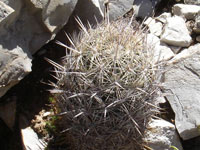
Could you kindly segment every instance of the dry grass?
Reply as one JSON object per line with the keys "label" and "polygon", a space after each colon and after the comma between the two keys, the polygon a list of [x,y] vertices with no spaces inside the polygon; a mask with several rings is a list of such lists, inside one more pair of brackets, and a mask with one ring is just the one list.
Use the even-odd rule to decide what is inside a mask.
{"label": "dry grass", "polygon": [[90,28],[87,30],[79,20],[79,24],[82,29],[81,34],[71,42],[72,46],[68,47],[59,42],[57,43],[66,47],[70,50],[64,59],[64,67],[50,61],[55,66],[57,75],[58,83],[54,85],[55,89],[51,90],[55,95],[57,106],[60,111],[57,115],[62,116],[58,123],[62,130],[61,133],[67,138],[63,141],[73,144],[73,150],[138,150],[142,149],[142,139],[144,131],[149,120],[157,112],[157,108],[153,105],[155,93],[157,89],[155,82],[157,78],[157,66],[153,64],[152,49],[148,49],[145,39],[145,35],[140,25],[133,29],[131,23],[122,20],[111,23],[100,24],[96,29]]}

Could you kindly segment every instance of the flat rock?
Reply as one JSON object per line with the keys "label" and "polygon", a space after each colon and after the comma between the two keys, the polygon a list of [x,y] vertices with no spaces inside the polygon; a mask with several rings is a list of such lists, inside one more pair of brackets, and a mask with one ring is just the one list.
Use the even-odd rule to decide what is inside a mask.
{"label": "flat rock", "polygon": [[26,150],[45,150],[47,144],[42,140],[40,139],[39,138],[32,128],[31,127],[27,127],[27,128],[21,130],[22,142],[23,140],[24,148]]}
{"label": "flat rock", "polygon": [[147,144],[148,146],[154,150],[169,150],[172,145],[176,147],[179,150],[183,150],[179,137],[176,131],[176,129],[174,125],[164,120],[160,119],[161,120],[156,120],[152,119],[149,124],[144,136],[145,137],[144,140]]}
{"label": "flat rock", "polygon": [[168,94],[166,97],[170,104],[175,114],[175,124],[180,136],[183,140],[187,140],[196,137],[200,135],[199,129],[200,125],[200,91],[199,93],[200,87],[200,49],[198,48],[196,53],[191,56],[184,59],[173,65],[169,68],[167,70],[165,74],[165,78],[164,89]]}
{"label": "flat rock", "polygon": [[154,57],[153,59],[154,63],[161,62],[159,61],[164,61],[168,60],[174,56],[174,54],[170,48],[164,43],[160,42],[160,39],[156,36],[152,34],[148,34],[147,37],[147,42],[148,48],[152,50],[153,52],[153,57]]}
{"label": "flat rock", "polygon": [[194,5],[179,4],[175,4],[172,8],[172,11],[174,15],[186,17],[184,18],[188,19],[195,19],[195,17],[200,10],[200,6]]}
{"label": "flat rock", "polygon": [[172,60],[169,61],[169,64],[176,63],[189,57],[193,55],[197,52],[199,51],[200,47],[200,43],[197,44],[192,46],[191,46],[188,48],[183,49],[181,52],[176,55],[175,56]]}
{"label": "flat rock", "polygon": [[146,25],[147,25],[150,31],[150,33],[151,33],[159,37],[161,35],[163,26],[161,22],[158,22],[154,19],[150,17],[143,23]]}
{"label": "flat rock", "polygon": [[187,47],[191,44],[192,40],[191,35],[190,37],[189,32],[186,26],[184,19],[178,16],[173,16],[175,17],[167,18],[167,22],[165,26],[164,25],[164,30],[162,35],[161,36],[161,41],[165,43],[170,45],[183,47]]}

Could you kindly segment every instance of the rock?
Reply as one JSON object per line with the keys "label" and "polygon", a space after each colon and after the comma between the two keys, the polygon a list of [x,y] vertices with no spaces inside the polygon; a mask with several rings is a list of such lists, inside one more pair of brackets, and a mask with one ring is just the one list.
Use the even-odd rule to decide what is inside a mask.
{"label": "rock", "polygon": [[6,23],[10,22],[10,23],[14,20],[11,19],[7,19],[11,17],[9,16],[13,16],[12,15],[15,11],[10,7],[4,3],[0,1],[0,27],[1,29],[3,25],[4,26]]}
{"label": "rock", "polygon": [[192,40],[191,35],[190,37],[189,32],[186,26],[184,19],[178,16],[173,16],[175,17],[167,18],[167,22],[165,26],[164,25],[164,30],[162,35],[161,36],[161,41],[165,43],[170,45],[183,47],[187,47],[191,44]]}
{"label": "rock", "polygon": [[92,25],[96,25],[98,20],[99,23],[100,22],[102,21],[104,16],[103,11],[104,11],[103,8],[100,7],[101,5],[98,0],[79,0],[77,4],[71,17],[76,17],[78,16],[83,23],[86,24],[89,22]]}
{"label": "rock", "polygon": [[160,42],[159,38],[156,36],[152,34],[148,34],[147,37],[147,42],[148,48],[153,50],[154,63],[161,62],[159,61],[164,61],[168,60],[174,56],[174,54],[169,47],[165,44]]}
{"label": "rock", "polygon": [[200,34],[200,10],[197,15],[196,14],[194,29],[193,27],[194,32],[197,32],[195,33]]}
{"label": "rock", "polygon": [[[112,21],[117,19],[121,17],[133,8],[133,4],[134,0],[113,0],[111,1],[107,0],[109,1],[108,5],[109,11],[109,19]],[[100,5],[102,12],[105,12],[105,2],[107,1],[103,0],[98,0],[100,1]]]}
{"label": "rock", "polygon": [[195,25],[195,21],[193,20],[188,20],[187,22],[186,20],[186,25],[190,35],[192,35],[194,30]]}
{"label": "rock", "polygon": [[177,4],[176,4],[172,7],[172,11],[174,15],[186,17],[184,18],[188,19],[195,19],[195,17],[200,10],[200,6],[194,5]]}
{"label": "rock", "polygon": [[0,107],[0,117],[11,130],[13,130],[13,127],[15,123],[15,119],[16,113],[15,115],[16,111],[16,99],[14,98],[13,100],[4,104],[1,104]]}
{"label": "rock", "polygon": [[199,42],[200,42],[200,35],[196,37],[196,41]]}
{"label": "rock", "polygon": [[156,36],[155,35],[150,33],[151,34],[147,34],[147,38],[146,36],[147,39],[146,41],[149,49],[150,47],[151,49],[155,48],[155,47],[160,45],[160,39]]}
{"label": "rock", "polygon": [[160,44],[156,49],[156,51],[154,55],[155,59],[159,61],[157,62],[164,61],[171,59],[173,56],[174,58],[174,53],[173,52],[170,48],[170,47],[166,45],[166,44],[161,42]]}
{"label": "rock", "polygon": [[156,22],[156,20],[150,17],[143,23],[146,25],[147,25],[150,31],[150,33],[151,33],[159,37],[161,35],[163,26],[161,22]]}
{"label": "rock", "polygon": [[69,41],[67,37],[66,36],[65,32],[70,35],[73,35],[75,31],[76,32],[78,33],[80,29],[80,27],[77,22],[75,18],[78,16],[82,23],[86,26],[88,25],[88,22],[91,26],[95,26],[103,20],[104,16],[104,0],[79,0],[75,7],[73,12],[69,19],[68,23],[64,26],[62,30],[56,35],[55,40],[59,41],[65,44],[69,44],[66,42]]}
{"label": "rock", "polygon": [[[92,25],[90,26],[95,26],[102,21],[103,21],[104,17],[105,9],[105,0],[79,0],[75,8],[73,13],[70,17],[69,21],[68,22],[65,26],[62,31],[58,33],[55,39],[62,42],[62,43],[66,44],[67,39],[68,40],[64,32],[64,31],[68,33],[69,35],[73,35],[74,33],[73,34],[74,31],[77,32],[79,31],[79,25],[78,27],[77,22],[74,18],[78,16],[84,25],[88,26],[88,22]],[[133,8],[133,4],[134,0],[113,0],[108,2],[109,6],[108,4],[109,14],[109,20],[112,21],[117,19],[123,16],[124,15]]]}
{"label": "rock", "polygon": [[156,106],[160,107],[160,104],[165,104],[167,102],[162,92],[162,91],[159,90],[159,91],[155,93],[159,96],[156,97],[155,104]]}
{"label": "rock", "polygon": [[165,12],[160,15],[161,16],[156,17],[156,21],[157,20],[165,24],[166,22],[167,24],[167,18],[170,18],[171,17],[171,13],[170,13]]}
{"label": "rock", "polygon": [[65,25],[74,9],[76,5],[77,1],[78,0],[63,1],[65,0],[57,1],[58,0],[43,1],[38,3],[38,0],[32,0],[30,1],[34,4],[35,8],[40,8],[42,11],[42,20],[44,24],[51,33],[56,33]]}
{"label": "rock", "polygon": [[135,0],[134,3],[134,7],[133,5],[134,12],[136,17],[143,18],[151,16],[154,11],[155,11],[155,6],[162,0]]}
{"label": "rock", "polygon": [[191,4],[200,5],[200,0],[184,0],[184,3],[187,4]]}
{"label": "rock", "polygon": [[187,140],[196,137],[200,135],[199,129],[200,127],[200,99],[199,101],[200,93],[199,91],[200,87],[200,44],[198,44],[198,50],[196,45],[196,50],[196,53],[189,57],[182,60],[168,68],[165,74],[164,91],[168,93],[169,93],[166,97],[170,104],[175,114],[175,124],[180,136],[183,140]]}
{"label": "rock", "polygon": [[47,147],[47,143],[46,143],[42,140],[38,138],[37,134],[35,133],[31,127],[28,127],[24,129],[21,129],[21,133],[22,139],[24,146],[24,150],[43,150]]}
{"label": "rock", "polygon": [[196,44],[196,45],[191,46],[188,48],[183,49],[181,52],[176,55],[173,59],[169,61],[169,64],[176,63],[189,57],[193,55],[197,52],[198,52],[200,48],[200,44]]}
{"label": "rock", "polygon": [[30,72],[31,72],[31,68],[32,64],[31,65],[31,60],[26,54],[21,51],[20,52],[20,48],[12,51],[6,50],[1,47],[1,44],[0,46],[0,97],[4,95],[10,88],[16,84],[26,75]]}
{"label": "rock", "polygon": [[26,75],[31,71],[31,63],[32,55],[47,42],[55,37],[56,33],[65,25],[73,11],[78,0],[67,0],[69,1],[61,0],[60,1],[54,0],[45,0],[41,1],[35,0],[0,0],[0,97],[6,93],[8,89],[16,84]]}
{"label": "rock", "polygon": [[163,104],[167,102],[165,98],[163,97],[159,97],[157,98],[156,99],[156,105]]}
{"label": "rock", "polygon": [[179,137],[176,131],[176,129],[174,125],[164,120],[158,119],[160,120],[156,120],[152,119],[149,124],[144,136],[145,137],[144,140],[147,144],[152,150],[169,150],[171,146],[175,146],[179,150],[183,150]]}

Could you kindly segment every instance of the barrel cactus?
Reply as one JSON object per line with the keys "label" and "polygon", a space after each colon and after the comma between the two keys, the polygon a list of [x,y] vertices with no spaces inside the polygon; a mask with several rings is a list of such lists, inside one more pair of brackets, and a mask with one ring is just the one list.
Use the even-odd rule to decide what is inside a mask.
{"label": "barrel cactus", "polygon": [[126,20],[120,20],[110,23],[104,23],[100,24],[95,28],[85,28],[82,23],[78,21],[82,31],[79,35],[72,39],[70,39],[71,43],[70,47],[58,42],[59,44],[68,48],[67,55],[63,58],[63,65],[61,65],[51,62],[55,67],[56,77],[58,81],[52,90],[56,101],[56,112],[59,117],[57,122],[63,141],[69,144],[73,150],[137,150],[142,149],[143,145],[142,137],[148,122],[158,111],[154,104],[156,92],[158,88],[157,83],[158,65],[153,63],[153,58],[152,49],[147,46],[145,39],[145,34],[141,26],[133,27],[132,23]]}

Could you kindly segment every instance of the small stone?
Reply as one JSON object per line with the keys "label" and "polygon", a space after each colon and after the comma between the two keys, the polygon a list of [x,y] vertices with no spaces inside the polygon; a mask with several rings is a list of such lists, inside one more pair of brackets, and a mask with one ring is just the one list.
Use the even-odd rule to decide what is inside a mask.
{"label": "small stone", "polygon": [[156,103],[158,104],[162,104],[167,102],[165,98],[163,96],[161,97],[156,98]]}
{"label": "small stone", "polygon": [[160,36],[162,32],[162,28],[163,26],[161,22],[156,22],[156,20],[150,17],[143,23],[149,27],[150,33],[151,33],[159,37]]}
{"label": "small stone", "polygon": [[175,4],[172,8],[172,11],[174,15],[185,17],[187,19],[195,19],[195,17],[200,10],[200,6],[194,5],[179,4]]}
{"label": "small stone", "polygon": [[43,117],[47,117],[52,114],[51,113],[51,112],[45,112],[43,115]]}
{"label": "small stone", "polygon": [[184,19],[178,16],[173,16],[175,17],[167,18],[167,22],[164,28],[163,34],[161,36],[161,41],[169,45],[184,47],[188,47],[191,44],[192,40],[192,39],[186,26]]}
{"label": "small stone", "polygon": [[151,149],[156,150],[169,150],[172,145],[179,149],[179,150],[183,150],[179,137],[176,131],[176,129],[174,125],[164,120],[160,119],[158,120],[152,119],[149,124],[144,136],[144,140]]}
{"label": "small stone", "polygon": [[195,21],[194,20],[190,20],[186,22],[186,25],[190,34],[191,35],[195,26]]}
{"label": "small stone", "polygon": [[152,50],[153,52],[153,57],[154,57],[153,59],[154,63],[161,62],[159,61],[164,61],[168,60],[174,56],[174,54],[169,47],[165,44],[160,42],[160,39],[156,36],[152,34],[148,34],[147,37],[147,42],[148,48]]}

